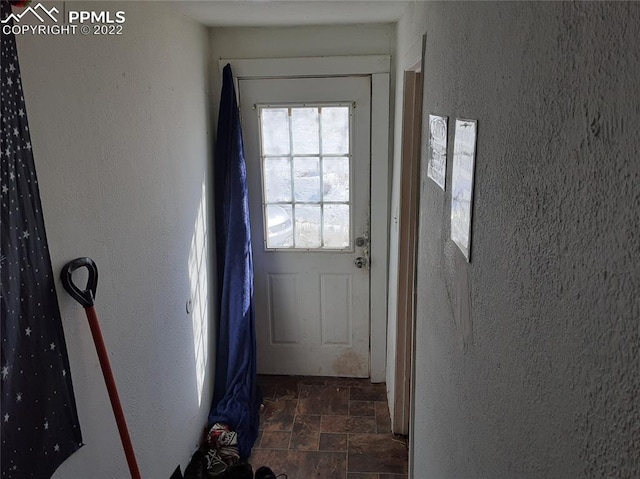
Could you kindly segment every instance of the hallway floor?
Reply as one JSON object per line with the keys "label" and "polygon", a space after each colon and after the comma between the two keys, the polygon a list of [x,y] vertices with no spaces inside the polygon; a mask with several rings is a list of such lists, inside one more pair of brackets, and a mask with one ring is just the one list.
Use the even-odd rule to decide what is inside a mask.
{"label": "hallway floor", "polygon": [[313,377],[259,376],[259,384],[263,387],[264,407],[261,412],[260,433],[249,461],[255,470],[262,465],[270,467],[276,475],[284,473],[291,479],[407,479],[408,458],[406,437],[391,435],[390,420],[384,384],[371,384],[368,379]]}

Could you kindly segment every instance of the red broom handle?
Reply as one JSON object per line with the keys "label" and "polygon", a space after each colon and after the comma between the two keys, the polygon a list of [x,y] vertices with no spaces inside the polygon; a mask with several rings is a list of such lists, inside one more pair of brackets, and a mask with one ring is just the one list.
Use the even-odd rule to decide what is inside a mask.
{"label": "red broom handle", "polygon": [[85,310],[97,352],[109,396],[128,465],[132,479],[141,479],[141,478],[133,447],[120,401],[106,348],[101,331],[95,307],[89,305]]}

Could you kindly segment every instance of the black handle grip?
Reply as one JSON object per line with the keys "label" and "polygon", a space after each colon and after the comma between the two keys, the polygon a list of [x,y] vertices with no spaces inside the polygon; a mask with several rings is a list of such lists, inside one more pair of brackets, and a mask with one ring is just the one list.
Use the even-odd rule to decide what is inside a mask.
{"label": "black handle grip", "polygon": [[[89,307],[94,305],[94,300],[96,293],[98,278],[98,273],[97,266],[91,258],[85,257],[81,257],[69,262],[62,268],[61,275],[61,281],[66,291],[85,308]],[[86,267],[88,271],[87,285],[83,291],[72,281],[72,272],[82,267]]]}

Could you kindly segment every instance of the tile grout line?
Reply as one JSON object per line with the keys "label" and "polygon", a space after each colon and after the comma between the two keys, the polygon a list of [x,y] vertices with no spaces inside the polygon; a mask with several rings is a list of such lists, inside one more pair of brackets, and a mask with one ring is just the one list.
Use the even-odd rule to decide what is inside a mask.
{"label": "tile grout line", "polygon": [[297,412],[298,407],[299,403],[299,385],[300,384],[296,383],[296,400],[294,412],[293,422],[291,426],[291,430],[289,442],[287,450],[292,450],[291,448],[296,421],[298,413]]}
{"label": "tile grout line", "polygon": [[345,477],[346,479],[349,473],[349,467],[350,447],[350,435],[351,434],[347,433],[347,441],[346,462],[345,460],[346,466]]}

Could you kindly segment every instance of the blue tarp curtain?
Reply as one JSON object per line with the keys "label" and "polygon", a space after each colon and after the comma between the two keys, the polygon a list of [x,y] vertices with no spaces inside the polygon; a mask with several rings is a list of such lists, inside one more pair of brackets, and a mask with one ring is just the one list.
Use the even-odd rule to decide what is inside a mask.
{"label": "blue tarp curtain", "polygon": [[[0,281],[1,353],[0,376],[1,393],[0,422],[2,444],[1,449],[1,479],[49,478],[63,461],[81,446],[81,435],[72,385],[69,365],[45,231],[19,67],[14,34],[3,30],[0,43],[1,109],[0,134],[1,184],[0,239]],[[1,17],[4,21],[12,12],[8,2],[0,0]],[[3,26],[14,24],[11,19]]]}
{"label": "blue tarp curtain", "polygon": [[253,271],[247,182],[242,133],[232,71],[230,65],[224,67],[214,163],[216,246],[218,278],[219,319],[217,331],[216,374],[212,406],[209,416],[209,426],[217,422],[225,423],[238,433],[238,445],[241,458],[248,458],[258,433],[260,399],[257,392],[256,369],[256,345],[253,288]]}

